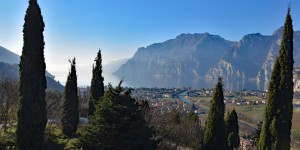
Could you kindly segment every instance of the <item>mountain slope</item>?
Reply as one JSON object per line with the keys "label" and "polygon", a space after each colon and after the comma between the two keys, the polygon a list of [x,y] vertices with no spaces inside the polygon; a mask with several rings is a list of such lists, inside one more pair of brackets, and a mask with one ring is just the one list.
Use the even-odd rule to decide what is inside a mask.
{"label": "mountain slope", "polygon": [[[7,77],[15,79],[19,79],[19,66],[16,64],[13,65],[1,62],[0,63],[0,78]],[[47,76],[46,75],[47,84],[47,88],[54,89],[62,91],[64,89],[64,85],[63,87],[59,82],[54,80],[54,78]]]}
{"label": "mountain slope", "polygon": [[[229,52],[224,55],[216,65],[207,72],[205,76],[206,80],[216,81],[219,75],[224,78],[224,85],[226,89],[254,89],[263,90],[267,89],[271,72],[272,70],[273,63],[277,55],[279,50],[279,46],[282,33],[282,28],[278,28],[271,36],[267,36],[259,34],[250,34],[245,36],[240,40],[238,44],[233,47]],[[294,57],[298,59],[300,52],[300,47],[298,43],[294,42]],[[300,38],[299,34],[300,32],[296,31],[294,35],[294,41],[296,41]],[[299,64],[300,62],[299,60],[295,59],[295,66]]]}
{"label": "mountain slope", "polygon": [[251,81],[254,81],[258,71],[262,65],[265,60],[267,53],[268,55],[268,50],[274,41],[274,38],[270,36],[264,36],[258,33],[254,34],[250,34],[245,36],[240,40],[238,44],[233,47],[230,51],[225,54],[213,68],[209,69],[205,76],[206,79],[215,81],[219,76],[223,76],[224,85],[226,89],[239,89],[244,88],[245,84],[249,85]]}
{"label": "mountain slope", "polygon": [[105,64],[103,65],[103,69],[104,83],[106,84],[111,83],[112,85],[117,86],[119,83],[121,79],[114,75],[112,74],[116,71],[124,64],[130,59],[120,59],[122,60],[118,60],[107,63],[109,64]]}
{"label": "mountain slope", "polygon": [[122,60],[118,60],[107,63],[109,64],[104,64],[103,67],[103,74],[111,74],[118,70],[122,65],[126,63],[129,59],[120,59]]}
{"label": "mountain slope", "polygon": [[0,62],[2,62],[10,64],[19,64],[20,60],[20,56],[19,56],[16,54],[10,51],[5,48],[0,46]]}
{"label": "mountain slope", "polygon": [[[12,52],[5,48],[0,46],[0,62],[2,62],[13,65],[15,64],[19,64],[20,60],[20,56]],[[54,78],[56,77],[51,74],[46,70],[46,76],[53,78]]]}
{"label": "mountain slope", "polygon": [[[268,53],[267,57],[261,68],[257,74],[257,83],[258,89],[265,90],[267,90],[270,77],[272,69],[273,64],[275,59],[278,54],[280,46],[280,39],[283,31],[283,27],[281,27],[281,28],[274,32],[273,35],[274,36],[278,38],[276,42],[274,42]],[[300,58],[300,43],[296,41],[300,41],[300,31],[296,31],[295,33],[294,31],[294,62],[295,60],[294,66],[296,67],[300,65],[300,60],[297,58]],[[299,80],[298,76],[296,76],[295,79]],[[296,87],[296,82],[295,85]]]}
{"label": "mountain slope", "polygon": [[173,39],[160,43],[153,44],[145,48],[139,48],[135,55],[117,70],[114,74],[120,78],[124,78],[125,82],[128,85],[132,86],[155,87],[174,87],[191,86],[195,87],[199,86],[207,70],[215,65],[222,55],[234,45],[237,43],[228,41],[217,35],[212,35],[208,33],[203,33],[201,34],[182,34]]}
{"label": "mountain slope", "polygon": [[[263,90],[267,89],[273,63],[278,53],[280,41],[282,33],[282,26],[271,35],[262,35],[259,33],[245,35],[239,42],[232,42],[224,39],[219,36],[206,33],[200,34],[183,34],[173,39],[160,43],[153,44],[145,48],[139,48],[135,55],[117,70],[114,74],[120,78],[124,78],[125,82],[128,86],[153,87],[192,87],[201,88],[205,87],[211,89],[219,76],[224,77],[224,88],[236,90],[245,89],[254,89]],[[300,43],[295,41],[300,41],[300,31],[295,31],[294,36],[294,52],[295,66],[300,66],[300,58]]]}
{"label": "mountain slope", "polygon": [[[0,46],[0,77],[6,76],[18,79],[19,77],[19,69],[18,65],[20,61],[20,56],[12,52],[7,49]],[[54,80],[55,76],[54,76],[47,71],[46,70],[45,76],[46,74],[47,86],[49,88],[60,90],[63,90],[64,87],[58,82]]]}

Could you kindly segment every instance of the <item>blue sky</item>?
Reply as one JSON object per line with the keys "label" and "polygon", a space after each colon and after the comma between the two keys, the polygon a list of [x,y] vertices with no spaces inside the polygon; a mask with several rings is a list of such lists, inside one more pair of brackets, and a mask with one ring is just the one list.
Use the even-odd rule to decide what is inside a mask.
{"label": "blue sky", "polygon": [[[268,36],[279,27],[283,25],[288,5],[291,1],[291,11],[295,30],[300,30],[300,0],[294,0],[199,0],[95,0],[39,0],[40,5],[46,26],[44,34],[45,38],[45,54],[47,66],[47,70],[53,73],[61,82],[65,81],[69,66],[68,59],[75,56],[77,59],[79,84],[89,84],[91,76],[91,67],[94,59],[99,48],[102,48],[103,62],[105,63],[115,60],[132,57],[135,51],[140,47],[144,47],[157,42],[162,42],[175,37],[182,33],[199,33],[208,32],[212,34],[217,34],[229,40],[239,41],[246,34],[259,32]],[[22,27],[24,23],[24,17],[28,2],[25,0],[20,1],[16,0],[0,0],[0,45],[18,54],[21,54],[22,46]]]}

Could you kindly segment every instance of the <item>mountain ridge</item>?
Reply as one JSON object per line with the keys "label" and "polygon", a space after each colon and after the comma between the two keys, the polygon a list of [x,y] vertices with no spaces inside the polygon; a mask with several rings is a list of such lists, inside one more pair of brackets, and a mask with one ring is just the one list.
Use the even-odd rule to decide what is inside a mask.
{"label": "mountain ridge", "polygon": [[[20,61],[20,56],[5,48],[1,46],[0,47],[0,77],[11,77],[16,79],[19,78],[19,67],[18,65]],[[59,82],[54,80],[55,77],[46,70],[45,75],[46,75],[47,85],[48,88],[56,89],[62,91],[64,87],[64,86],[59,83]]]}
{"label": "mountain ridge", "polygon": [[[217,35],[213,35],[208,33],[201,33],[199,34],[182,34],[173,39],[168,40],[164,42],[152,44],[146,47],[139,48],[132,58],[130,59],[115,72],[112,73],[120,78],[124,78],[125,83],[136,82],[133,84],[128,84],[132,86],[167,87],[174,87],[194,85],[198,84],[203,77],[207,69],[213,66],[226,50],[236,43],[235,42],[229,41]],[[191,78],[189,77],[192,76],[194,81],[186,81]],[[211,52],[209,53],[205,53],[205,49]],[[145,77],[145,80],[140,77]],[[200,55],[204,53],[206,55]],[[212,47],[212,42],[214,42]]]}
{"label": "mountain ridge", "polygon": [[10,64],[19,64],[20,60],[20,56],[3,47],[1,45],[0,47],[0,61]]}
{"label": "mountain ridge", "polygon": [[[115,72],[113,74],[120,78],[124,78],[127,83],[132,86],[143,87],[176,87],[189,86],[199,88],[212,87],[220,75],[224,78],[224,84],[226,89],[254,89],[265,90],[268,85],[269,75],[271,71],[272,64],[279,50],[279,46],[282,33],[282,26],[269,35],[263,35],[259,33],[246,34],[240,41],[236,42],[227,40],[218,35],[212,35],[208,33],[184,34],[180,34],[174,39],[167,40],[160,43],[155,43],[145,47],[139,48],[131,59],[130,59]],[[300,57],[300,45],[294,42],[294,58]],[[300,37],[300,31],[295,31],[294,36],[294,41],[297,41]],[[300,60],[295,60],[295,66],[300,65]]]}

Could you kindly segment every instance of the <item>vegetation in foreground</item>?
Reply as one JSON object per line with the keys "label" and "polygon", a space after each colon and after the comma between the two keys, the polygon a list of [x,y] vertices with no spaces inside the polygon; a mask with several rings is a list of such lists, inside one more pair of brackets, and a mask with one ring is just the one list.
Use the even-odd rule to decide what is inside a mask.
{"label": "vegetation in foreground", "polygon": [[[77,130],[79,119],[78,93],[76,72],[75,65],[75,58],[71,64],[71,69],[65,89],[63,105],[49,105],[46,101],[47,96],[45,91],[46,87],[44,53],[44,41],[43,36],[44,24],[40,9],[37,0],[29,0],[29,6],[26,12],[25,21],[23,32],[24,38],[24,43],[20,65],[19,102],[16,124],[11,122],[7,119],[8,113],[14,107],[3,109],[1,115],[4,119],[5,128],[0,130],[1,136],[0,148],[6,148],[23,150],[58,149],[77,149],[82,148],[87,150],[92,149],[200,149],[233,149],[239,146],[238,136],[237,115],[234,110],[227,116],[225,122],[224,117],[225,107],[222,81],[220,77],[215,89],[213,99],[211,100],[210,109],[205,125],[205,129],[201,128],[199,117],[192,112],[183,115],[180,108],[169,111],[150,109],[149,104],[145,101],[137,101],[130,96],[131,89],[125,89],[121,87],[121,83],[114,89],[110,84],[102,99],[94,101],[96,109],[91,116],[87,125],[84,125],[82,129]],[[285,24],[283,37],[279,54],[275,62],[269,89],[267,105],[263,122],[257,132],[258,149],[290,149],[290,134],[292,114],[292,109],[293,85],[292,80],[293,58],[293,33],[292,22],[289,9]],[[57,120],[55,113],[45,113],[55,107],[61,109],[63,114],[61,128]],[[53,101],[60,102],[54,95]],[[2,101],[1,105],[8,104],[7,101]],[[85,96],[87,102],[90,96]],[[86,108],[87,115],[89,109]],[[103,79],[100,73],[99,77]],[[46,127],[47,119],[48,117],[48,123]]]}
{"label": "vegetation in foreground", "polygon": [[76,73],[76,64],[75,57],[71,62],[70,60],[71,66],[71,68],[67,78],[67,80],[64,92],[64,100],[62,108],[62,115],[61,122],[63,133],[68,136],[71,136],[76,133],[78,124],[79,123],[78,98],[77,76]]}
{"label": "vegetation in foreground", "polygon": [[203,142],[203,147],[204,149],[217,150],[227,149],[225,130],[225,123],[224,118],[225,108],[223,90],[223,85],[222,80],[220,77],[216,86],[214,90],[214,94],[210,104],[210,108],[207,119],[205,125],[205,132]]}
{"label": "vegetation in foreground", "polygon": [[45,69],[46,67],[44,55],[44,39],[43,34],[45,23],[44,25],[43,19],[40,8],[36,0],[29,0],[29,6],[27,9],[25,17],[25,22],[23,28],[23,39],[24,43],[22,52],[21,59],[19,66],[20,68],[19,72],[20,76],[18,117],[16,135],[17,133],[17,148],[20,150],[39,150],[42,148],[44,140],[44,134],[47,121],[46,107],[45,94],[46,84]]}
{"label": "vegetation in foreground", "polygon": [[293,57],[293,29],[292,20],[290,14],[290,9],[289,7],[285,22],[283,34],[280,47],[279,55],[276,59],[274,63],[273,70],[271,75],[271,79],[269,84],[268,95],[267,103],[265,109],[265,115],[262,126],[260,137],[259,145],[259,149],[271,149],[275,150],[290,149],[291,138],[290,140],[291,131],[293,108],[292,102],[293,98],[293,66],[294,62]]}
{"label": "vegetation in foreground", "polygon": [[95,108],[95,107],[97,103],[104,94],[104,79],[102,75],[102,58],[101,51],[100,49],[95,60],[95,68],[93,65],[93,74],[91,82],[90,96],[89,105],[89,116],[91,116],[94,114]]}

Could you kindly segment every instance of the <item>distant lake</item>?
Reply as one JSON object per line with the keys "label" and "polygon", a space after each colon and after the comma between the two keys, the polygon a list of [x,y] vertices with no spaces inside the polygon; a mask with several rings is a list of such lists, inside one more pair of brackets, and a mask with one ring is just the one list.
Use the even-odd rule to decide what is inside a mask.
{"label": "distant lake", "polygon": [[[251,90],[260,90],[255,81],[246,81],[245,83],[235,82],[230,82],[228,83],[224,82],[224,89],[229,90],[244,90],[242,89]],[[190,87],[194,89],[207,88],[214,88],[216,81],[210,80],[198,80],[193,82],[189,85],[183,87]],[[111,84],[115,86],[119,83],[121,79],[111,74],[104,74],[104,81],[106,85],[110,82]],[[123,80],[123,86],[136,87],[146,87],[142,85],[144,84],[142,83],[137,83],[127,82],[125,77]],[[164,88],[172,88],[174,87],[167,86]],[[149,81],[152,82],[161,82],[159,81]],[[157,86],[159,87],[163,87],[163,85],[161,86]],[[177,87],[181,87],[179,84]]]}

